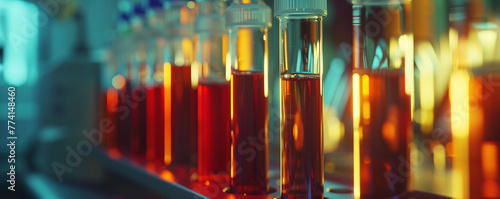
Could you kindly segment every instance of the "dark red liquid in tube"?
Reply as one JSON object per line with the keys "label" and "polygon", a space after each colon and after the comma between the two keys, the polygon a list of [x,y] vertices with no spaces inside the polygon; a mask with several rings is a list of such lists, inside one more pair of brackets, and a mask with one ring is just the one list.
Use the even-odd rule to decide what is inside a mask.
{"label": "dark red liquid in tube", "polygon": [[146,98],[147,98],[146,93],[146,89],[143,85],[138,85],[132,90],[131,99],[131,146],[132,160],[137,163],[144,164],[146,159],[146,143],[147,139],[146,128],[147,124],[146,123],[147,119]]}
{"label": "dark red liquid in tube", "polygon": [[199,141],[198,156],[198,181],[229,181],[230,157],[229,159],[230,141],[230,88],[229,83],[211,82],[200,82],[198,86],[198,116],[199,126],[198,137]]}
{"label": "dark red liquid in tube", "polygon": [[118,99],[116,115],[117,119],[117,125],[118,123],[117,130],[117,138],[118,148],[121,154],[127,157],[130,157],[130,150],[131,144],[130,146],[131,134],[131,104],[130,97],[131,91],[130,84],[130,80],[126,80],[124,86],[118,90]]}
{"label": "dark red liquid in tube", "polygon": [[231,176],[231,192],[238,194],[265,194],[269,188],[269,177],[268,173],[269,169],[268,127],[268,100],[264,90],[264,76],[263,72],[245,72],[233,71],[231,83],[231,104],[232,108],[231,131],[231,149],[232,170],[233,176]]}
{"label": "dark red liquid in tube", "polygon": [[167,165],[186,165],[195,166],[196,146],[194,146],[197,135],[197,124],[196,115],[197,111],[196,102],[196,88],[193,88],[191,80],[191,66],[171,66],[170,69],[164,69],[166,70],[170,70],[170,77],[166,77],[166,81],[170,81],[170,91],[168,96],[170,101],[170,119],[169,126],[166,126],[166,139],[169,139],[166,152],[166,156],[165,160]]}
{"label": "dark red liquid in tube", "polygon": [[117,90],[113,88],[109,88],[106,93],[106,106],[107,104],[106,109],[107,116],[106,114],[107,121],[109,121],[108,129],[106,129],[105,144],[108,151],[117,151],[118,147],[117,138],[117,119],[116,115],[118,100],[118,94]]}
{"label": "dark red liquid in tube", "polygon": [[156,170],[164,165],[164,135],[165,137],[164,128],[164,87],[162,84],[158,84],[147,87],[147,99],[146,97],[147,105],[147,157],[148,163],[151,163]]}
{"label": "dark red liquid in tube", "polygon": [[293,75],[289,78],[285,77],[281,77],[282,107],[282,147],[282,199],[292,199],[305,198],[322,199],[324,187],[323,171],[324,167],[323,152],[323,131],[322,127],[323,101],[320,75],[316,74],[304,75]]}

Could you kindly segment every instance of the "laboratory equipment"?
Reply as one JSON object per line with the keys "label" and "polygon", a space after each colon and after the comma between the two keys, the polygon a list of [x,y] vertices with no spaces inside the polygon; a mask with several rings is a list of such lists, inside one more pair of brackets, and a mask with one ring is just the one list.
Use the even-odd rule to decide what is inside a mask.
{"label": "laboratory equipment", "polygon": [[452,57],[454,61],[449,86],[449,102],[450,106],[451,138],[452,142],[445,148],[447,156],[451,156],[453,172],[451,189],[453,198],[500,198],[500,176],[499,172],[500,158],[499,152],[500,138],[498,134],[500,129],[498,123],[500,116],[500,107],[498,103],[500,99],[500,83],[500,63],[498,56],[500,48],[498,40],[499,26],[498,5],[497,1],[479,0],[471,0],[469,1],[455,1],[455,9],[462,12],[461,18],[454,20],[450,27],[450,36],[454,36],[451,44],[458,47]]}
{"label": "laboratory equipment", "polygon": [[410,106],[410,94],[405,91],[405,73],[404,52],[400,42],[405,42],[404,38],[403,9],[401,1],[383,0],[379,1],[361,0],[353,0],[353,65],[353,109],[354,171],[354,197],[359,198],[377,198],[398,196],[406,193],[410,174],[410,161],[408,157],[408,137],[411,129]]}
{"label": "laboratory equipment", "polygon": [[229,181],[230,157],[229,159],[230,141],[230,90],[228,69],[225,65],[224,58],[226,54],[227,37],[223,13],[224,9],[223,2],[219,0],[202,0],[197,2],[199,3],[200,14],[195,17],[195,51],[196,59],[193,69],[196,67],[199,75],[198,84],[198,181]]}
{"label": "laboratory equipment", "polygon": [[190,1],[178,0],[174,0],[165,2],[166,10],[166,39],[164,73],[164,87],[165,113],[164,117],[165,139],[165,155],[164,160],[165,164],[172,167],[177,166],[181,166],[192,167],[196,166],[197,142],[197,86],[197,78],[193,77],[194,72],[191,65],[193,60],[193,48],[192,35],[194,15],[194,6],[191,6]]}
{"label": "laboratory equipment", "polygon": [[164,114],[165,116],[164,95],[164,74],[163,65],[164,67],[165,40],[164,36],[166,32],[165,27],[165,14],[163,4],[160,0],[149,0],[148,3],[147,19],[149,30],[147,44],[147,57],[148,65],[151,65],[151,69],[148,75],[148,80],[146,90],[147,125],[146,129],[147,135],[147,145],[146,158],[148,163],[147,166],[148,169],[156,170],[161,168],[165,165],[164,160],[165,152],[164,147],[165,137]]}
{"label": "laboratory equipment", "polygon": [[269,189],[269,172],[268,105],[268,29],[271,25],[271,9],[261,0],[246,1],[235,0],[233,4],[226,9],[226,25],[229,31],[230,64],[232,68],[230,85],[231,91],[231,163],[231,176],[230,185],[232,193],[241,194],[265,194]]}
{"label": "laboratory equipment", "polygon": [[132,161],[142,164],[144,164],[146,159],[146,144],[147,140],[146,135],[147,110],[146,99],[147,95],[146,90],[147,75],[150,71],[147,61],[148,52],[147,51],[148,29],[146,21],[145,10],[142,4],[134,4],[134,15],[132,15],[131,22],[133,34],[133,38],[135,41],[133,48],[131,72],[131,86],[130,103],[131,135],[130,139],[131,149],[131,157]]}
{"label": "laboratory equipment", "polygon": [[324,186],[323,119],[323,89],[322,85],[323,49],[322,41],[323,33],[323,19],[327,14],[327,0],[302,1],[296,0],[291,1],[277,0],[275,4],[275,16],[279,18],[280,46],[280,72],[281,130],[281,195],[282,199],[297,198],[323,198]]}

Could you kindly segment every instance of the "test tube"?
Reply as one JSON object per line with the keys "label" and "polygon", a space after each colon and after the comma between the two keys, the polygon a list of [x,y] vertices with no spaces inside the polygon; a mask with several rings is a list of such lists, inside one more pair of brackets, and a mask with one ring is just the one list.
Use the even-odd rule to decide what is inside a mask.
{"label": "test tube", "polygon": [[230,77],[224,62],[224,44],[223,40],[227,37],[224,24],[223,7],[222,1],[218,0],[199,0],[200,9],[200,13],[195,19],[195,51],[196,60],[194,64],[198,69],[199,73],[198,90],[198,144],[198,181],[214,181],[225,182],[229,181],[229,175],[230,161],[229,157],[230,141],[230,88],[229,81]]}
{"label": "test tube", "polygon": [[164,60],[164,56],[165,40],[164,36],[165,32],[164,27],[165,23],[163,3],[159,0],[149,0],[148,2],[149,8],[147,12],[147,20],[149,29],[147,46],[148,58],[148,62],[152,67],[151,73],[148,74],[149,78],[148,85],[146,89],[147,95],[146,99],[147,115],[147,148],[146,157],[148,162],[147,167],[148,169],[157,170],[165,165],[164,162],[164,141],[165,137],[164,132],[164,116],[165,112],[164,107],[164,80],[163,76],[164,72],[163,68]]}
{"label": "test tube", "polygon": [[450,44],[457,50],[453,55],[454,62],[449,85],[449,95],[451,130],[452,134],[451,138],[453,142],[446,147],[446,153],[452,153],[452,166],[453,172],[450,195],[454,198],[500,198],[500,148],[500,137],[498,133],[500,129],[498,122],[500,118],[500,91],[500,62],[498,58],[500,43],[498,39],[499,29],[498,10],[491,9],[499,6],[498,1],[471,0],[469,1],[455,1],[456,9],[461,16],[454,21],[450,20],[450,37],[454,34],[454,42]]}
{"label": "test tube", "polygon": [[165,15],[166,23],[166,33],[164,75],[164,100],[165,112],[164,119],[165,137],[164,160],[165,164],[171,168],[185,168],[194,167],[196,162],[197,146],[197,76],[192,74],[198,74],[192,69],[193,55],[193,47],[192,36],[194,16],[194,2],[185,0],[170,0],[165,2],[166,11]]}
{"label": "test tube", "polygon": [[119,2],[120,16],[120,20],[117,27],[120,35],[120,40],[117,51],[118,59],[118,74],[113,78],[112,83],[117,92],[117,96],[116,111],[113,113],[116,118],[117,128],[117,148],[121,155],[128,157],[130,154],[130,101],[130,97],[131,89],[130,91],[131,67],[131,50],[132,46],[131,27],[130,18],[131,6],[128,1],[123,0]]}
{"label": "test tube", "polygon": [[281,105],[280,109],[281,115],[281,197],[285,199],[307,198],[312,199],[323,198],[324,192],[324,167],[323,134],[323,89],[322,85],[323,55],[323,19],[327,14],[327,0],[319,0],[305,1],[301,0],[275,0],[275,16],[279,18],[280,46],[280,97]]}
{"label": "test tube", "polygon": [[354,146],[353,150],[354,158],[354,198],[387,198],[404,194],[407,189],[410,173],[410,161],[408,157],[408,138],[411,127],[410,110],[410,96],[405,89],[405,67],[403,45],[399,42],[404,42],[403,17],[403,9],[400,0],[353,0],[353,83],[353,134]]}
{"label": "test tube", "polygon": [[110,46],[107,47],[106,52],[106,66],[101,75],[101,85],[100,110],[100,117],[98,123],[99,125],[103,122],[109,123],[108,128],[104,129],[104,138],[101,144],[108,152],[112,151],[117,152],[117,147],[116,138],[117,134],[116,127],[117,123],[115,114],[117,107],[117,91],[113,85],[113,78],[115,78],[117,74],[118,60],[118,45],[119,39],[117,38],[112,41]]}
{"label": "test tube", "polygon": [[146,135],[147,108],[146,101],[146,83],[148,79],[149,67],[147,61],[147,51],[146,47],[148,36],[148,32],[145,14],[146,14],[143,5],[138,3],[134,5],[134,14],[131,19],[133,38],[135,43],[132,56],[131,81],[131,85],[132,87],[130,95],[130,114],[131,124],[130,122],[131,134],[130,140],[131,148],[131,159],[135,162],[141,164],[145,163],[146,157],[146,144],[147,140]]}
{"label": "test tube", "polygon": [[226,9],[226,25],[229,31],[230,64],[232,68],[230,85],[231,89],[231,169],[230,184],[232,193],[239,194],[265,194],[269,188],[269,158],[268,135],[268,42],[268,29],[271,25],[271,9],[261,0],[253,0],[249,1],[235,0],[233,4]]}

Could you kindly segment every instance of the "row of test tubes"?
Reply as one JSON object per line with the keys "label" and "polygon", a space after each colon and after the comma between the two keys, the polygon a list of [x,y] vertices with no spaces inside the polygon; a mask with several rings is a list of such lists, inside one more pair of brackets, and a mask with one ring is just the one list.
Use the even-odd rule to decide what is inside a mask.
{"label": "row of test tubes", "polygon": [[[150,0],[145,2],[120,1],[117,38],[111,45],[105,74],[111,78],[103,80],[100,118],[109,118],[116,128],[108,129],[105,145],[111,157],[125,156],[151,170],[167,169],[178,172],[196,173],[196,180],[202,182],[229,181],[229,192],[237,194],[264,195],[270,192],[269,169],[268,57],[269,31],[272,16],[270,8],[260,0],[235,0],[228,8],[222,0],[185,1],[181,0]],[[413,35],[412,0],[353,0],[353,47],[352,98],[354,194],[355,198],[385,198],[405,195],[412,190],[413,170],[419,171],[411,154],[420,152],[431,145],[414,144],[432,135],[432,121],[438,121],[432,115],[426,95],[431,67],[433,60],[427,54],[414,52],[425,48]],[[279,42],[281,163],[280,176],[281,198],[324,198],[323,94],[328,91],[323,89],[323,21],[327,14],[327,0],[275,0],[274,15],[279,21],[279,40],[270,42]],[[473,60],[460,57],[461,51],[451,49],[449,55],[450,79],[448,108],[451,112],[450,137],[441,144],[453,141],[453,166],[461,169],[454,171],[459,191],[456,198],[499,197],[498,193],[473,188],[488,181],[491,188],[500,189],[498,171],[476,170],[476,156],[492,160],[497,169],[499,164],[498,136],[487,132],[498,129],[494,123],[496,106],[493,100],[500,100],[499,94],[494,94],[477,104],[464,104],[460,99],[470,99],[470,92],[485,92],[483,81],[488,77],[498,78],[493,61],[472,69]],[[466,26],[451,20],[449,45],[457,49],[468,49]],[[464,8],[466,1],[450,1],[458,8]],[[481,150],[489,150],[485,157]]]}

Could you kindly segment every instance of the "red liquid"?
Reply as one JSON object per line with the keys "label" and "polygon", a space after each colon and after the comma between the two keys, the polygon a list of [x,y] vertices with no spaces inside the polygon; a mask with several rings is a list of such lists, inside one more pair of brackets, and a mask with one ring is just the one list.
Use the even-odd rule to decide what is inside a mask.
{"label": "red liquid", "polygon": [[410,97],[405,92],[404,75],[403,71],[397,71],[385,72],[381,74],[372,74],[368,71],[358,71],[359,76],[360,106],[360,138],[359,142],[360,152],[360,193],[362,198],[386,198],[398,195],[406,191],[409,178],[408,137],[411,122],[410,115]]}
{"label": "red liquid", "polygon": [[127,80],[124,87],[118,90],[118,99],[116,115],[117,119],[117,138],[118,148],[121,154],[127,157],[131,156],[130,155],[130,150],[131,144],[130,146],[131,130],[131,104],[130,97],[131,91],[130,86],[130,82],[131,81]]}
{"label": "red liquid", "polygon": [[107,90],[103,89],[99,91],[99,99],[98,103],[99,108],[98,111],[98,115],[97,126],[100,131],[103,138],[102,143],[101,141],[100,146],[104,148],[108,148],[107,142],[108,138],[107,137],[107,133],[108,129],[100,129],[100,125],[99,127],[100,122],[108,117],[107,104]]}
{"label": "red liquid", "polygon": [[171,88],[170,95],[170,119],[171,117],[170,126],[165,127],[167,130],[166,139],[170,139],[165,147],[169,148],[166,152],[166,163],[173,165],[195,165],[193,159],[195,159],[197,151],[193,150],[197,147],[195,142],[197,137],[197,123],[196,116],[197,110],[196,97],[196,89],[193,89],[191,81],[191,66],[183,66],[179,67],[175,66],[171,66],[170,69]]}
{"label": "red liquid", "polygon": [[243,72],[233,71],[231,81],[231,94],[233,117],[231,121],[231,158],[233,165],[231,168],[233,175],[231,178],[231,192],[238,194],[265,194],[269,188],[269,171],[268,124],[268,103],[267,96],[264,95],[264,76],[262,72]]}
{"label": "red liquid", "polygon": [[228,181],[230,164],[229,152],[230,148],[230,88],[228,83],[215,83],[217,82],[205,83],[203,82],[198,85],[198,111],[199,130],[198,134],[199,138],[198,159],[198,181]]}
{"label": "red liquid", "polygon": [[143,86],[137,86],[132,90],[131,99],[131,146],[132,160],[138,163],[145,163],[146,155],[146,140],[147,142],[146,133],[146,126],[147,126],[146,122],[147,120],[146,116],[147,111],[146,102],[146,88]]}
{"label": "red liquid", "polygon": [[321,90],[321,77],[315,73],[310,75],[292,75],[292,77],[281,77],[281,110],[281,122],[282,128],[281,132],[282,160],[282,199],[317,198],[323,199],[324,182],[323,133],[323,98]]}
{"label": "red liquid", "polygon": [[107,149],[110,150],[116,151],[118,146],[117,141],[117,119],[116,115],[118,99],[118,94],[117,90],[113,88],[109,88],[106,93],[107,97],[106,96],[107,104],[107,108],[106,113],[107,111],[107,117],[111,123],[112,124],[108,125],[110,127],[107,131],[105,135],[106,139],[105,138],[106,143],[105,144]]}
{"label": "red liquid", "polygon": [[164,89],[163,85],[154,85],[147,88],[147,119],[147,158],[148,162],[153,164],[156,169],[164,165],[164,101]]}
{"label": "red liquid", "polygon": [[[470,78],[469,99],[469,121],[470,127],[468,140],[469,144],[469,183],[469,198],[500,198],[500,133],[500,77],[500,72],[495,72],[490,74],[482,73],[476,73]],[[462,111],[454,109],[454,113],[464,115]]]}

